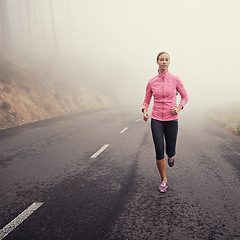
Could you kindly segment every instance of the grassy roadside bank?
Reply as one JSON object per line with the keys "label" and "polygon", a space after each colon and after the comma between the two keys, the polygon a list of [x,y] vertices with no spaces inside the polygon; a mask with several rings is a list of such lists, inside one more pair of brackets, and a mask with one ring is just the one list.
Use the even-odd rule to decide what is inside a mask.
{"label": "grassy roadside bank", "polygon": [[208,117],[214,122],[221,127],[224,128],[232,133],[240,136],[240,104],[239,102],[235,102],[233,103],[224,104],[214,107],[210,108],[208,112]]}

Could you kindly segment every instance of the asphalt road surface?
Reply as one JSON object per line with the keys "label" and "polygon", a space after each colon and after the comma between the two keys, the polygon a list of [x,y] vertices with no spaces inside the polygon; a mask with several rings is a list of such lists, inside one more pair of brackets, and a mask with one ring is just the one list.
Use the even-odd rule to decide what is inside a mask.
{"label": "asphalt road surface", "polygon": [[[155,163],[155,156],[150,127],[150,122],[144,122],[139,108],[116,108],[83,113],[61,118],[51,119],[0,131],[0,230],[0,239],[29,240],[42,239],[46,240],[65,239],[82,239],[86,240],[105,239],[181,239],[240,239],[240,137],[233,135],[211,123],[205,116],[182,111],[179,122],[179,131],[177,147],[176,163],[172,169],[167,166],[167,173],[169,188],[166,193],[157,192],[160,179]],[[18,215],[23,214],[34,203],[42,203],[36,211],[31,211],[24,221],[19,220]],[[104,150],[95,157],[90,157],[104,146]],[[10,221],[17,219],[14,223]]]}

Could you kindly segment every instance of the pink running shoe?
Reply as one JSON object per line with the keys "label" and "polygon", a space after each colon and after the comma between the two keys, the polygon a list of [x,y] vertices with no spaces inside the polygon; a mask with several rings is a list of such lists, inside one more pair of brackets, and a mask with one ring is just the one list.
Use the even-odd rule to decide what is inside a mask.
{"label": "pink running shoe", "polygon": [[159,191],[162,192],[166,192],[168,187],[167,180],[163,180],[165,181],[162,181],[159,187]]}

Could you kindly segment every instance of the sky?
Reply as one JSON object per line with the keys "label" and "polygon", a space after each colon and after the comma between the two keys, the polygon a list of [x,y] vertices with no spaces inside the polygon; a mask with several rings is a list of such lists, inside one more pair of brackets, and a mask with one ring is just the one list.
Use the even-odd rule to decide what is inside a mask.
{"label": "sky", "polygon": [[240,85],[240,30],[240,0],[234,0],[112,0],[52,0],[53,4],[60,50],[64,54],[68,54],[79,59],[92,69],[91,74],[102,79],[102,84],[107,87],[109,81],[104,82],[104,78],[122,85],[125,92],[125,98],[134,99],[141,105],[145,94],[145,88],[149,79],[157,75],[156,57],[159,52],[166,51],[170,54],[171,60],[169,71],[173,74],[179,76],[188,92],[189,96],[189,105],[194,108],[204,108],[234,101],[240,101],[239,89]]}

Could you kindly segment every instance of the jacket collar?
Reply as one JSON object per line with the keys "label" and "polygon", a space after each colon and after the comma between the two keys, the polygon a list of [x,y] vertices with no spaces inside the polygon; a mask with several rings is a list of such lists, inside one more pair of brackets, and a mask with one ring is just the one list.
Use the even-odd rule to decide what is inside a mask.
{"label": "jacket collar", "polygon": [[166,78],[169,74],[169,71],[168,71],[164,74],[158,74],[158,76],[162,78]]}

